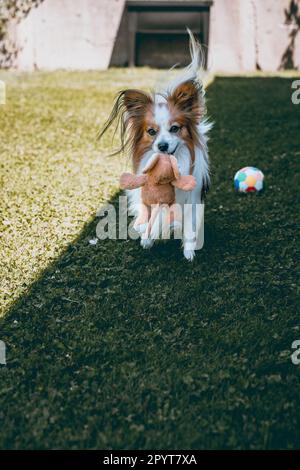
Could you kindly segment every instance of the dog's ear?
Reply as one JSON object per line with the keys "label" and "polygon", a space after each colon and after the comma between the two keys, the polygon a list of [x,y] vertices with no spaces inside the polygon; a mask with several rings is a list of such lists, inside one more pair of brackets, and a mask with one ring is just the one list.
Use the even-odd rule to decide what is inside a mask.
{"label": "dog's ear", "polygon": [[196,80],[188,80],[178,85],[173,91],[170,95],[168,100],[172,105],[180,111],[186,113],[192,113],[198,122],[204,113],[204,105],[202,85]]}
{"label": "dog's ear", "polygon": [[153,169],[157,163],[159,159],[159,154],[157,153],[153,155],[152,155],[146,165],[144,169],[143,168],[143,173],[147,173]]}
{"label": "dog's ear", "polygon": [[152,97],[148,94],[142,91],[134,89],[129,89],[124,91],[124,104],[128,113],[130,117],[137,117],[146,112],[148,106],[154,103],[153,102]]}

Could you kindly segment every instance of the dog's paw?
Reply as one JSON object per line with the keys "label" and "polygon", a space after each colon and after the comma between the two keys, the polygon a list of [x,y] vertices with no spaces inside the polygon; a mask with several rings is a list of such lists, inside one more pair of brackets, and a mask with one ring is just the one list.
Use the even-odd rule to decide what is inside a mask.
{"label": "dog's paw", "polygon": [[141,238],[141,243],[140,243],[142,248],[146,249],[150,249],[153,245],[154,244],[154,240],[149,238],[143,238],[142,240]]}
{"label": "dog's paw", "polygon": [[183,253],[186,260],[192,262],[195,256],[195,251],[190,249],[184,249]]}

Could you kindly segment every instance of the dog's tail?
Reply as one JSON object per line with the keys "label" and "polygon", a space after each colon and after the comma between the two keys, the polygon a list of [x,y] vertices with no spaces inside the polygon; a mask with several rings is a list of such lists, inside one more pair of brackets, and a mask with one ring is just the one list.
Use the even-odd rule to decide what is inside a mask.
{"label": "dog's tail", "polygon": [[189,44],[190,48],[191,60],[190,64],[176,77],[168,84],[168,92],[171,93],[182,83],[189,81],[196,81],[202,85],[202,81],[201,76],[203,73],[205,62],[205,55],[202,47],[196,39],[190,29],[186,28],[189,35]]}

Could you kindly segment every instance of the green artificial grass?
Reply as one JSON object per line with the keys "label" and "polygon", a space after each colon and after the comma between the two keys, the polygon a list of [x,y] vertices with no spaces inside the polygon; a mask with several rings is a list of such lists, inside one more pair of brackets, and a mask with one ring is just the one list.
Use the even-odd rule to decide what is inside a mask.
{"label": "green artificial grass", "polygon": [[[299,223],[299,107],[291,103],[291,78],[267,77],[217,77],[208,90],[208,112],[216,124],[211,134],[212,186],[207,199],[205,218],[205,245],[191,265],[185,261],[176,241],[156,245],[150,252],[142,250],[135,240],[105,240],[92,247],[88,239],[95,237],[96,211],[110,196],[117,207],[117,180],[126,163],[119,158],[104,158],[111,145],[111,134],[100,144],[95,141],[96,130],[110,109],[114,92],[126,86],[149,86],[156,78],[156,70],[111,70],[104,73],[0,74],[7,83],[7,104],[0,108],[1,175],[4,190],[1,203],[2,237],[1,273],[4,278],[1,305],[5,314],[0,323],[0,338],[7,344],[7,366],[0,366],[0,448],[37,449],[63,448],[150,449],[259,449],[300,447],[300,367],[291,363],[292,342],[300,338],[298,270],[299,247],[296,230]],[[242,196],[234,193],[232,179],[236,170],[245,165],[255,165],[264,171],[267,185],[263,194]]]}

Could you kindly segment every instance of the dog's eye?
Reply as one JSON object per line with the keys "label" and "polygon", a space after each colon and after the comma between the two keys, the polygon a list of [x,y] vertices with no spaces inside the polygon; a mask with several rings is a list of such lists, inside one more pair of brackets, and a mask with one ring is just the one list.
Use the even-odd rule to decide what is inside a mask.
{"label": "dog's eye", "polygon": [[147,130],[147,133],[151,136],[155,136],[157,132],[155,129],[151,128]]}
{"label": "dog's eye", "polygon": [[180,129],[180,127],[176,125],[172,125],[170,129],[170,132],[173,133],[177,133]]}

